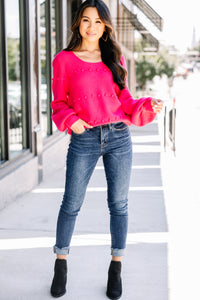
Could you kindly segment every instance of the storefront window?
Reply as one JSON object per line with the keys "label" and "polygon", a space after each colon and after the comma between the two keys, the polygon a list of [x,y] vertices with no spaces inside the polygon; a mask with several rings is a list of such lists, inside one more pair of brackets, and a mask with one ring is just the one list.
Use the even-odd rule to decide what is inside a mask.
{"label": "storefront window", "polygon": [[53,59],[56,54],[56,6],[55,2],[57,1],[53,0],[52,1],[52,23],[51,21],[52,27],[52,40],[51,38],[52,42],[52,53]]}
{"label": "storefront window", "polygon": [[[2,128],[1,119],[0,122],[0,163],[1,165],[2,157],[2,148],[3,144],[2,133]],[[2,116],[1,107],[1,102],[0,104],[0,118]],[[1,76],[1,72],[0,75]],[[1,81],[1,78],[0,79]],[[1,98],[0,100],[1,101]]]}
{"label": "storefront window", "polygon": [[[52,0],[52,23],[51,21],[52,27],[52,35],[51,39],[52,43],[52,58],[54,58],[56,54],[56,0]],[[57,131],[57,127],[55,126],[54,122],[52,123],[53,127],[53,132]]]}
{"label": "storefront window", "polygon": [[46,16],[46,0],[40,0],[40,48],[41,68],[41,86],[40,90],[41,90],[40,96],[41,102],[41,120],[42,134],[44,138],[47,134],[47,79],[46,62],[47,64],[46,55]]}
{"label": "storefront window", "polygon": [[[51,61],[47,61],[47,57],[51,57],[54,58],[56,54],[56,1],[52,0],[51,5],[51,16],[50,27],[52,28],[47,28],[48,24],[47,19],[47,4],[47,0],[40,0],[40,46],[41,68],[41,93],[40,97],[41,101],[41,114],[42,112],[41,120],[42,134],[44,138],[51,132],[51,125],[52,121],[49,113],[50,107],[49,109],[50,103],[48,97],[48,92],[50,88],[48,84],[48,78],[49,74],[47,74],[48,70],[52,70],[46,65],[52,63]],[[51,31],[51,46],[48,45],[49,36],[46,35]],[[53,133],[57,130],[53,123]],[[51,49],[51,56],[50,53],[50,47]]]}
{"label": "storefront window", "polygon": [[18,1],[14,0],[5,0],[6,8],[6,18],[7,40],[7,44],[8,54],[7,52],[8,60],[8,95],[9,117],[9,126],[10,124],[9,133],[9,144],[10,158],[15,157],[21,153],[23,148],[22,143],[22,112],[21,89],[21,81],[20,48],[20,30],[19,9],[19,5]]}

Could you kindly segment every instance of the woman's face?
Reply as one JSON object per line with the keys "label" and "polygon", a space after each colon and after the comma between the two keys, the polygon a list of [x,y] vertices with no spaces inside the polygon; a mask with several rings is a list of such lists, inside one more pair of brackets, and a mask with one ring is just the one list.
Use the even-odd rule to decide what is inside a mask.
{"label": "woman's face", "polygon": [[95,42],[99,40],[102,36],[104,31],[105,31],[105,25],[101,20],[98,14],[98,12],[96,8],[92,7],[87,7],[83,12],[83,13],[79,27],[79,31],[82,38],[89,42]]}

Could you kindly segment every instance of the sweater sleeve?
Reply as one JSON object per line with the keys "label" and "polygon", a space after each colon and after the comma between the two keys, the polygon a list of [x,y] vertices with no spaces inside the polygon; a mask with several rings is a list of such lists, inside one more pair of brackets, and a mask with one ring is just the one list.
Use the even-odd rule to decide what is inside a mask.
{"label": "sweater sleeve", "polygon": [[64,131],[68,128],[71,128],[72,124],[78,120],[79,119],[75,112],[68,104],[68,99],[69,89],[68,78],[69,78],[65,68],[65,65],[61,59],[62,58],[58,55],[54,58],[53,63],[53,72],[52,87],[54,98],[54,99],[51,104],[51,107],[53,111],[52,114],[52,118],[57,127],[59,131]]}
{"label": "sweater sleeve", "polygon": [[[150,97],[146,98],[134,99],[133,98],[127,86],[124,89],[120,90],[120,91],[118,96],[122,106],[123,111],[130,117],[131,123],[137,126],[143,126],[151,122],[155,119],[156,115],[153,110],[151,103],[152,98]],[[126,69],[126,64],[124,56],[122,56],[120,61],[123,67]]]}

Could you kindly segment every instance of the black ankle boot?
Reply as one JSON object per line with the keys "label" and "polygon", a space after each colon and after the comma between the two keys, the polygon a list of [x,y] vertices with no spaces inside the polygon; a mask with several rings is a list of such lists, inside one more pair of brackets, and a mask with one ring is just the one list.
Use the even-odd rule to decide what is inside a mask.
{"label": "black ankle boot", "polygon": [[67,263],[65,259],[56,259],[54,269],[54,276],[51,287],[51,295],[56,298],[63,296],[66,292],[67,273]]}
{"label": "black ankle boot", "polygon": [[121,262],[115,261],[111,261],[108,273],[107,291],[106,294],[109,299],[116,300],[120,298],[122,294],[122,290],[121,271]]}

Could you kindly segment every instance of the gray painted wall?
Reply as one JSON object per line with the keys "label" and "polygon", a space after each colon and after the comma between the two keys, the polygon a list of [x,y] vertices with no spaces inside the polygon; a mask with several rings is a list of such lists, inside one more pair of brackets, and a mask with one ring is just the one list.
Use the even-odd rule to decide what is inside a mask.
{"label": "gray painted wall", "polygon": [[[19,197],[33,189],[39,182],[38,157],[36,156],[26,162],[22,164],[15,169],[10,172],[0,180],[0,210],[4,208],[14,201]],[[70,137],[68,135],[62,134],[56,139],[52,139],[52,143],[44,149],[42,156],[43,166],[42,171],[44,180],[53,172],[61,168],[65,168],[66,156],[67,151]]]}

